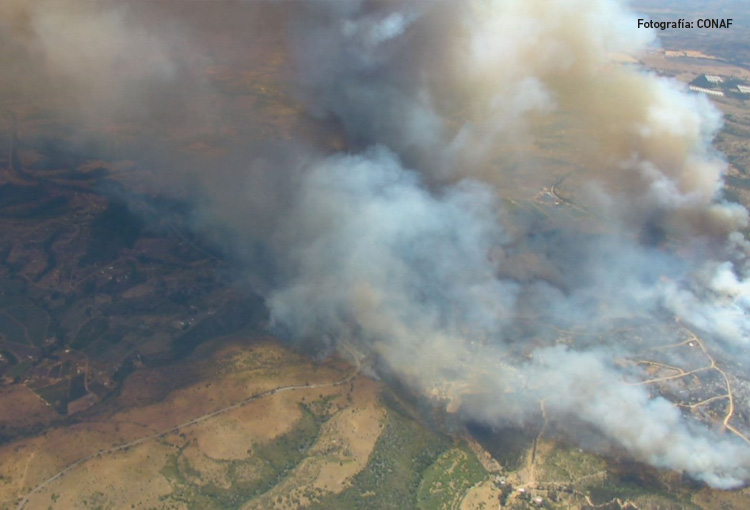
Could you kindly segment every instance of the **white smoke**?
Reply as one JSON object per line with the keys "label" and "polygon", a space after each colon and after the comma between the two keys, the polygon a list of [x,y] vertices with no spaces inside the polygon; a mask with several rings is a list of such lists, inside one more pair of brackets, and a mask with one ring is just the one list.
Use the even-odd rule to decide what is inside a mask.
{"label": "white smoke", "polygon": [[[607,340],[617,321],[670,321],[675,317],[700,331],[716,358],[725,352],[744,353],[749,331],[745,253],[738,255],[748,211],[720,200],[725,163],[710,147],[721,118],[706,99],[685,94],[678,84],[645,71],[612,63],[612,53],[640,54],[651,41],[650,33],[636,29],[635,16],[616,1],[556,2],[511,0],[500,2],[370,4],[342,9],[338,2],[320,3],[295,27],[301,64],[300,91],[318,116],[333,116],[343,125],[353,146],[386,145],[425,177],[421,180],[400,166],[394,155],[381,148],[355,156],[335,156],[312,166],[301,187],[304,191],[282,226],[281,267],[293,268],[268,300],[276,326],[302,341],[323,337],[358,343],[384,360],[391,371],[428,396],[464,400],[463,415],[491,424],[524,423],[544,399],[550,418],[560,424],[583,421],[636,458],[656,466],[681,470],[716,487],[732,487],[749,481],[750,449],[736,437],[717,433],[685,418],[671,402],[625,380],[630,375],[613,361],[670,341]],[[543,119],[562,124],[574,134],[565,140],[586,149],[575,177],[580,186],[575,199],[605,221],[607,231],[591,235],[574,226],[538,234],[516,214],[503,212],[497,194],[506,194],[504,164],[529,169],[529,175],[545,175],[533,148]],[[579,328],[598,340],[577,341],[571,349],[553,345],[559,340],[542,329],[518,335],[518,323],[529,317],[541,324]],[[649,228],[672,240],[669,244],[639,239]],[[559,177],[548,170],[548,186]]]}
{"label": "white smoke", "polygon": [[[640,264],[659,262],[657,255],[645,253],[615,254],[612,261],[629,267],[611,267],[567,296],[540,282],[526,286],[498,276],[497,259],[513,243],[499,225],[500,205],[487,185],[463,181],[436,194],[427,191],[416,173],[404,169],[392,153],[381,147],[356,156],[336,155],[318,162],[306,171],[300,183],[300,195],[279,228],[277,236],[279,264],[287,269],[286,284],[270,293],[268,301],[276,328],[298,341],[319,344],[327,337],[378,355],[399,378],[437,401],[468,398],[462,410],[465,417],[491,424],[527,423],[544,400],[549,418],[558,424],[584,422],[638,459],[660,467],[678,469],[720,488],[742,484],[750,474],[750,450],[734,437],[719,435],[684,419],[672,403],[624,380],[627,373],[615,367],[614,357],[633,352],[633,345],[600,343],[571,348],[520,345],[516,342],[533,338],[513,336],[513,324],[530,301],[538,307],[536,320],[553,324],[579,323],[606,334],[611,318],[641,316],[657,312],[662,301],[673,297],[656,283],[631,281],[649,277],[634,268]],[[685,314],[698,323],[733,313],[685,290],[673,299],[694,309]],[[707,331],[730,338],[737,332],[711,328]],[[611,293],[609,311],[599,311],[605,294]],[[627,249],[623,241],[614,248]]]}
{"label": "white smoke", "polygon": [[[646,373],[616,361],[645,357],[656,348],[684,340],[682,324],[699,334],[707,352],[720,365],[746,354],[750,322],[748,243],[740,231],[747,223],[747,210],[722,200],[723,159],[710,148],[722,119],[705,98],[685,94],[678,83],[613,61],[614,53],[637,56],[653,43],[653,34],[637,27],[636,16],[619,0],[525,0],[333,2],[279,3],[294,56],[295,92],[312,116],[342,125],[349,153],[322,156],[299,137],[275,152],[253,145],[251,158],[189,175],[200,182],[202,226],[243,261],[267,300],[275,329],[289,339],[330,348],[346,342],[378,358],[379,366],[440,405],[460,406],[461,416],[492,425],[524,424],[535,418],[541,400],[557,430],[574,432],[581,422],[640,461],[688,473],[718,488],[750,482],[750,447],[734,435],[714,430],[683,414],[668,400],[633,382]],[[131,3],[70,1],[12,2],[0,5],[0,38],[35,61],[24,76],[30,84],[38,75],[63,79],[65,93],[94,113],[160,103],[159,98],[186,87],[172,29],[158,36],[152,24],[133,21]],[[523,208],[538,190],[563,182],[570,199],[541,220]],[[622,324],[647,326],[648,335],[620,334]],[[201,103],[202,85],[185,96],[185,107]],[[693,359],[670,350],[671,363]]]}

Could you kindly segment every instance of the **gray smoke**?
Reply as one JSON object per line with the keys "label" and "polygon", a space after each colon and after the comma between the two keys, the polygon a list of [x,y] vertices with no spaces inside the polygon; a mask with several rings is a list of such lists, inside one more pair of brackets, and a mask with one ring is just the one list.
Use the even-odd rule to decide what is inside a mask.
{"label": "gray smoke", "polygon": [[4,71],[0,77],[0,107],[48,109],[82,130],[111,130],[116,135],[134,128],[122,129],[126,122],[139,122],[139,129],[154,123],[176,129],[179,122],[212,122],[214,113],[206,104],[208,91],[204,76],[198,72],[197,65],[204,56],[201,49],[191,37],[191,27],[177,24],[157,9],[160,3],[102,0],[42,0],[31,2],[20,0],[4,0],[0,6],[0,58]]}
{"label": "gray smoke", "polygon": [[[397,376],[423,394],[462,412],[464,417],[490,424],[527,424],[537,418],[540,400],[547,402],[547,416],[561,426],[582,421],[638,459],[660,467],[682,470],[719,488],[742,484],[749,476],[750,450],[732,436],[718,434],[684,418],[672,403],[626,381],[631,372],[618,367],[613,360],[648,348],[625,336],[617,343],[607,338],[619,320],[649,320],[666,315],[665,309],[678,312],[717,337],[734,341],[745,321],[734,311],[675,283],[661,284],[659,278],[665,274],[684,281],[690,263],[668,254],[642,248],[622,238],[597,239],[582,247],[554,242],[560,272],[576,272],[559,286],[531,278],[527,283],[501,276],[502,262],[516,242],[501,228],[502,208],[489,186],[467,180],[429,193],[418,175],[402,167],[392,152],[378,146],[359,155],[336,155],[313,164],[300,180],[300,194],[276,234],[278,264],[286,269],[281,286],[270,293],[268,301],[276,328],[296,341],[321,345],[326,338],[374,354]],[[556,339],[543,331],[517,331],[525,319],[558,327],[583,327],[586,335],[597,334],[596,342],[575,341],[572,347],[552,346]],[[670,342],[653,338],[656,345]]]}
{"label": "gray smoke", "polygon": [[[539,420],[540,401],[555,429],[576,438],[580,425],[641,462],[685,472],[716,487],[733,487],[750,481],[750,447],[740,438],[745,426],[736,419],[717,430],[678,410],[672,387],[640,384],[650,376],[638,359],[690,367],[700,353],[665,347],[697,341],[742,391],[748,386],[740,374],[750,334],[750,245],[740,231],[747,225],[747,210],[722,199],[723,158],[710,147],[722,118],[705,98],[686,94],[678,83],[615,61],[618,55],[637,56],[655,42],[649,32],[637,29],[636,16],[617,0],[540,0],[396,2],[334,1],[247,6],[260,21],[272,11],[285,22],[295,94],[311,116],[342,128],[347,153],[333,153],[298,134],[272,147],[245,139],[222,160],[163,156],[170,163],[153,186],[193,183],[200,211],[198,227],[243,262],[244,276],[266,297],[275,330],[285,338],[327,351],[352,347],[376,360],[376,366],[453,413],[490,425],[523,425]],[[215,93],[192,72],[191,61],[177,46],[199,47],[183,27],[156,27],[165,17],[134,16],[136,2],[6,2],[0,9],[0,39],[28,58],[28,63],[3,55],[23,70],[23,80],[54,76],[64,81],[65,98],[76,98],[90,117],[160,103],[174,91],[180,91],[174,109],[197,110]],[[543,186],[565,195],[563,204],[541,206],[534,198]],[[220,126],[226,110],[201,114]]]}
{"label": "gray smoke", "polygon": [[[280,262],[291,270],[268,299],[275,324],[293,337],[309,342],[324,337],[346,341],[378,355],[394,373],[420,391],[461,411],[465,417],[491,424],[526,424],[545,400],[549,417],[560,424],[584,422],[636,458],[657,466],[680,470],[717,487],[732,487],[749,480],[750,449],[735,436],[716,433],[683,416],[670,401],[626,380],[646,375],[614,363],[616,359],[636,358],[651,347],[679,342],[678,332],[660,329],[663,338],[612,337],[623,323],[680,321],[700,331],[714,356],[745,354],[748,336],[747,243],[738,231],[747,224],[747,210],[720,198],[725,162],[710,147],[721,118],[705,98],[685,94],[677,83],[613,62],[615,54],[638,55],[651,41],[619,2],[605,0],[593,2],[514,2],[312,4],[293,30],[300,66],[300,93],[315,114],[339,121],[354,147],[386,145],[398,158],[381,147],[350,156],[335,156],[312,165],[300,187],[304,190],[281,228]],[[539,224],[504,208],[498,197],[524,196],[524,189],[509,192],[505,187],[523,177],[539,187],[561,180],[542,147],[552,126],[564,134],[558,152],[578,146],[584,153],[572,155],[575,203],[604,220],[593,234],[573,222],[538,233]],[[561,347],[559,330],[574,327],[582,334]],[[423,175],[419,180],[402,163]]]}

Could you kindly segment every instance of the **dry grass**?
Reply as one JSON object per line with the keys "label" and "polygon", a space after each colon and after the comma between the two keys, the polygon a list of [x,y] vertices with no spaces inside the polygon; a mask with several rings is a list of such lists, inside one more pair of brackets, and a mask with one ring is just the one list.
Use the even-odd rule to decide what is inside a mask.
{"label": "dry grass", "polygon": [[487,480],[470,489],[464,496],[460,506],[461,510],[478,510],[495,509],[497,508],[500,492],[495,483],[491,480]]}
{"label": "dry grass", "polygon": [[350,485],[351,479],[365,468],[382,430],[381,424],[386,412],[378,402],[379,385],[371,380],[361,377],[356,379],[348,396],[342,396],[331,404],[340,409],[323,425],[319,438],[306,457],[289,476],[271,490],[250,502],[244,507],[248,510],[263,510],[267,509],[292,510],[307,504],[317,496],[325,494],[339,494]]}
{"label": "dry grass", "polygon": [[238,481],[250,482],[261,475],[253,461],[253,450],[290,432],[303,417],[302,404],[308,404],[323,421],[318,438],[300,464],[270,490],[256,499],[261,508],[271,508],[265,503],[282,495],[296,494],[300,499],[312,491],[340,491],[347,486],[347,480],[363,469],[380,433],[380,423],[385,412],[378,402],[379,384],[360,376],[347,385],[299,389],[271,394],[208,419],[158,437],[150,437],[242,400],[255,393],[284,386],[331,383],[343,379],[351,368],[336,362],[316,366],[268,339],[251,345],[242,342],[230,343],[213,352],[203,352],[181,369],[197,379],[177,386],[165,394],[148,386],[164,381],[169,369],[142,369],[126,383],[121,399],[129,405],[124,409],[70,426],[53,429],[44,435],[8,444],[0,450],[3,461],[0,467],[0,510],[16,508],[18,498],[77,461],[122,444],[148,437],[145,441],[119,451],[107,452],[77,465],[32,495],[25,508],[132,508],[186,508],[173,491],[210,486],[229,491]]}

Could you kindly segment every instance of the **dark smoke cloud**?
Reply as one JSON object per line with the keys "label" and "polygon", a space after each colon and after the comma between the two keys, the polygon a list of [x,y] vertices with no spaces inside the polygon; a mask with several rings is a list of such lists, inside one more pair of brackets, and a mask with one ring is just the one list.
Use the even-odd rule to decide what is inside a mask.
{"label": "dark smoke cloud", "polygon": [[[740,231],[747,223],[747,210],[722,200],[723,159],[710,148],[722,119],[706,99],[684,93],[677,83],[614,61],[618,54],[637,55],[654,42],[650,33],[635,28],[634,16],[618,1],[491,0],[470,2],[320,2],[263,4],[247,18],[282,14],[294,63],[292,88],[310,115],[342,128],[348,152],[333,154],[298,135],[273,146],[244,139],[220,160],[162,156],[165,168],[152,186],[185,186],[198,205],[196,225],[243,264],[244,274],[267,299],[274,328],[286,338],[327,350],[355,348],[417,391],[467,419],[492,425],[525,424],[537,419],[541,401],[554,427],[574,437],[581,424],[642,462],[683,471],[716,487],[732,487],[750,480],[750,448],[734,435],[721,433],[683,415],[669,400],[636,383],[646,375],[629,360],[681,339],[682,324],[699,333],[714,358],[727,365],[747,354],[749,245]],[[5,2],[0,10],[3,59],[24,72],[0,83],[18,96],[51,93],[51,86],[28,92],[17,84],[42,76],[63,79],[65,97],[74,98],[89,118],[159,102],[167,90],[180,92],[169,108],[191,110],[215,93],[191,71],[190,59],[177,46],[200,47],[184,27],[158,25],[165,17],[136,16],[138,2]],[[517,205],[553,182],[573,197],[541,220]],[[220,124],[227,112],[217,109],[204,117]],[[688,362],[679,351],[669,351],[673,363]],[[640,327],[646,334],[621,334]]]}

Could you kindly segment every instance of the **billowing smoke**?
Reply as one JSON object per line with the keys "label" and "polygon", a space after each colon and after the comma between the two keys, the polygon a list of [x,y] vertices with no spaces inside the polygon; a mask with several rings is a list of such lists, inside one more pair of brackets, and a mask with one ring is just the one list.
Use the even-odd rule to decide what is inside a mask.
{"label": "billowing smoke", "polygon": [[[547,417],[561,425],[584,422],[637,458],[657,466],[682,470],[715,486],[728,487],[743,483],[749,475],[750,450],[731,435],[720,435],[684,418],[674,404],[632,381],[644,376],[635,369],[618,367],[614,360],[679,340],[676,332],[654,328],[651,333],[665,336],[646,340],[631,337],[609,338],[624,322],[665,319],[669,311],[679,313],[718,340],[743,339],[745,326],[742,313],[715,302],[714,296],[690,289],[690,262],[618,237],[550,241],[549,262],[561,273],[572,272],[555,286],[542,279],[519,280],[503,275],[502,263],[518,242],[501,227],[502,207],[490,186],[466,180],[430,193],[416,173],[402,167],[392,152],[377,146],[359,155],[335,155],[312,164],[301,176],[298,197],[275,234],[277,263],[284,269],[283,284],[269,293],[268,303],[279,334],[328,349],[327,341],[377,356],[389,371],[422,393],[461,412],[466,418],[496,425],[536,423],[540,402],[545,402]],[[582,327],[581,337],[565,347],[540,324],[553,328]],[[680,365],[680,354],[670,362]],[[742,284],[730,279],[729,286]]]}
{"label": "billowing smoke", "polygon": [[[750,450],[737,435],[716,433],[686,417],[667,398],[652,395],[639,368],[649,361],[649,349],[678,343],[698,330],[709,364],[726,353],[745,354],[748,336],[747,245],[738,230],[747,225],[747,210],[721,199],[724,160],[710,148],[721,118],[704,97],[686,95],[679,84],[615,62],[617,54],[637,55],[651,43],[649,33],[636,29],[635,16],[615,1],[556,2],[510,1],[495,2],[374,4],[313,3],[293,26],[300,72],[299,92],[315,115],[340,122],[357,154],[330,157],[314,164],[303,175],[300,195],[279,229],[279,262],[287,271],[268,301],[276,327],[305,342],[329,337],[374,353],[399,377],[426,394],[462,407],[463,416],[491,424],[523,424],[537,418],[540,402],[546,402],[546,416],[562,424],[583,422],[641,461],[686,472],[713,485],[726,487],[744,483],[750,474]],[[604,220],[594,227],[573,220],[551,227],[508,208],[499,198],[522,198],[525,187],[565,182],[573,205]],[[653,324],[652,338],[614,333],[632,323]],[[563,172],[549,162],[560,150],[570,158]],[[672,348],[669,361],[678,366],[686,355]],[[679,325],[670,330],[654,326],[668,321]],[[642,364],[616,364],[616,360],[641,360]],[[570,339],[558,332],[577,329]]]}
{"label": "billowing smoke", "polygon": [[682,232],[686,229],[730,230],[745,221],[746,212],[733,206],[713,206],[726,164],[711,151],[710,141],[720,126],[720,117],[705,98],[679,93],[680,85],[613,62],[616,54],[639,55],[650,41],[651,33],[633,27],[635,17],[615,1],[531,2],[492,2],[385,4],[379,7],[313,3],[302,19],[297,42],[304,76],[302,92],[318,115],[331,115],[341,122],[354,144],[385,143],[421,171],[447,179],[477,175],[492,184],[500,184],[506,172],[495,164],[498,158],[532,160],[546,153],[529,147],[535,130],[575,131],[577,148],[586,153],[572,162],[585,168],[587,179],[605,188],[614,217],[640,223],[658,214],[662,223]]}
{"label": "billowing smoke", "polygon": [[[720,378],[738,403],[749,388],[742,375],[750,330],[748,243],[740,231],[747,225],[747,210],[722,198],[722,177],[727,165],[710,147],[722,118],[705,98],[684,93],[680,84],[617,61],[621,55],[636,56],[654,43],[649,32],[637,28],[636,17],[618,0],[535,0],[276,3],[286,23],[293,92],[310,115],[342,130],[347,152],[334,154],[299,135],[270,149],[249,142],[252,155],[188,173],[198,184],[200,226],[242,261],[250,282],[265,295],[275,331],[292,342],[367,355],[377,368],[466,419],[492,425],[525,425],[543,419],[576,440],[581,426],[615,448],[652,465],[683,471],[716,487],[733,487],[750,481],[750,450],[742,415],[693,415],[684,410],[694,395],[726,402],[727,396],[701,393],[716,382],[691,389],[677,373]],[[100,98],[105,108],[142,102],[140,91],[152,98],[181,87],[186,75],[174,48],[175,29],[157,38],[148,22],[133,23],[128,8],[74,1],[65,3],[90,11],[54,10],[55,2],[13,2],[0,7],[0,33],[36,62],[28,69],[64,77],[76,97]],[[114,63],[127,69],[128,85],[82,79]],[[101,42],[74,59],[77,33]],[[80,31],[59,28],[91,16],[98,20]],[[201,84],[182,98],[187,109],[200,101]],[[163,175],[165,182],[188,175],[174,170]]]}

